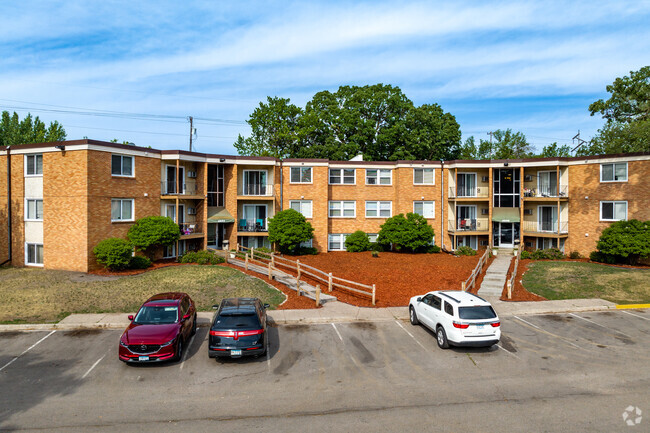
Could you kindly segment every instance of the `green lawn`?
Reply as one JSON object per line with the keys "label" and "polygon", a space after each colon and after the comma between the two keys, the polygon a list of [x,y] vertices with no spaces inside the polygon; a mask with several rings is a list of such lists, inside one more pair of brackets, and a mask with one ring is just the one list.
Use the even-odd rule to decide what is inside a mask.
{"label": "green lawn", "polygon": [[621,268],[590,263],[553,261],[530,262],[527,272],[523,275],[523,285],[526,290],[544,297],[550,300],[563,299],[590,298],[600,298],[621,304],[650,303],[650,270]]}
{"label": "green lawn", "polygon": [[145,299],[154,294],[169,291],[180,291],[188,293],[196,303],[198,310],[207,311],[222,299],[228,297],[257,297],[274,308],[285,300],[284,294],[260,280],[233,269],[221,266],[207,266],[189,265],[162,268],[134,276],[110,277],[99,277],[91,274],[30,268],[0,268],[0,323],[32,323],[55,322],[72,313],[135,312]]}

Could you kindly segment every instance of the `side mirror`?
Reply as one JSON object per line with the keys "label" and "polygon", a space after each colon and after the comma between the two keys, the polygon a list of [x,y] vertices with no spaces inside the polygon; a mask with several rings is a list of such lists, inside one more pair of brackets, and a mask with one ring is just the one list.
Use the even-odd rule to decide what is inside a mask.
{"label": "side mirror", "polygon": [[421,302],[422,301],[422,297],[418,297],[417,300],[417,302]]}
{"label": "side mirror", "polygon": [[268,304],[264,304],[264,308],[266,309],[270,308],[270,305]]}
{"label": "side mirror", "polygon": [[128,315],[128,320],[132,321],[134,320],[134,316],[132,315]]}
{"label": "side mirror", "polygon": [[216,310],[219,308],[219,305],[213,305],[212,308]]}

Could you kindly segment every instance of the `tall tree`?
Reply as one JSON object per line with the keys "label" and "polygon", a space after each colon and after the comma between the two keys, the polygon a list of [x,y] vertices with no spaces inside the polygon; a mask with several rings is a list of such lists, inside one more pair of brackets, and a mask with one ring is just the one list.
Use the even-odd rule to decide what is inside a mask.
{"label": "tall tree", "polygon": [[558,146],[557,142],[556,142],[544,147],[539,157],[545,158],[550,157],[569,157],[571,149],[569,145]]}
{"label": "tall tree", "polygon": [[11,116],[8,111],[3,111],[0,122],[0,146],[15,146],[24,144],[63,141],[66,137],[66,133],[62,126],[56,121],[52,122],[47,126],[40,120],[38,116],[33,119],[30,113],[21,121],[16,111]]}
{"label": "tall tree", "polygon": [[476,160],[491,159],[513,159],[524,158],[533,156],[532,146],[528,143],[524,134],[520,132],[513,133],[511,129],[503,130],[500,129],[493,132],[492,139],[488,140],[481,139],[477,147],[473,136],[468,138],[459,152],[461,159],[472,159]]}
{"label": "tall tree", "polygon": [[591,116],[599,112],[608,123],[616,122],[627,123],[650,119],[650,66],[646,66],[637,71],[631,71],[629,76],[625,76],[621,78],[616,78],[613,84],[607,86],[606,89],[611,95],[607,101],[600,99],[589,105],[589,109]]}

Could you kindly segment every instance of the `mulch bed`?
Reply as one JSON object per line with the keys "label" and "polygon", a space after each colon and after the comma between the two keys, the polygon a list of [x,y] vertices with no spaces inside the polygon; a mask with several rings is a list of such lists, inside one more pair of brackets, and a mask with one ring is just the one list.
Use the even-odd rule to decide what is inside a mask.
{"label": "mulch bed", "polygon": [[[435,290],[460,290],[462,281],[467,279],[476,265],[483,251],[475,256],[465,256],[457,257],[446,253],[430,254],[411,254],[387,252],[380,252],[378,258],[373,258],[370,252],[355,253],[339,252],[320,253],[314,256],[286,257],[293,260],[297,259],[306,264],[326,272],[332,272],[334,276],[368,285],[376,284],[376,307],[407,306],[411,297]],[[332,293],[340,301],[359,306],[372,307],[371,297],[340,289],[335,287]],[[314,281],[303,274],[304,280],[313,285],[320,284],[323,291],[327,292],[327,285],[319,281]],[[295,271],[286,271],[295,276]]]}
{"label": "mulch bed", "polygon": [[129,269],[118,271],[110,271],[104,268],[88,272],[91,274],[103,276],[125,276],[136,275],[144,273],[150,271],[166,267],[173,266],[183,266],[188,264],[184,264],[176,262],[175,259],[169,259],[157,261],[152,263],[152,266],[146,269]]}

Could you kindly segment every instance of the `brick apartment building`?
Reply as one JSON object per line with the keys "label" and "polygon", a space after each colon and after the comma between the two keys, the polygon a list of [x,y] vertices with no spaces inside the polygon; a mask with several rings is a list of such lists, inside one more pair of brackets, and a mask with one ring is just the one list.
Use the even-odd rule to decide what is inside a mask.
{"label": "brick apartment building", "polygon": [[92,250],[103,238],[124,237],[135,219],[153,215],[169,216],[181,226],[181,241],[159,253],[159,257],[174,257],[188,249],[233,247],[237,243],[247,246],[268,246],[268,219],[281,209],[293,208],[303,213],[315,228],[313,246],[322,251],[343,250],[346,235],[360,229],[374,237],[387,217],[410,212],[423,214],[435,231],[435,243],[449,250],[459,246],[511,248],[521,246],[527,249],[556,247],[586,255],[593,251],[600,233],[613,221],[624,219],[650,220],[650,154],[603,155],[586,157],[474,161],[405,161],[383,162],[288,159],[219,155],[162,150],[88,140],[35,144],[0,149],[0,264],[10,257],[14,266],[43,266],[47,268],[86,271],[98,268]]}

